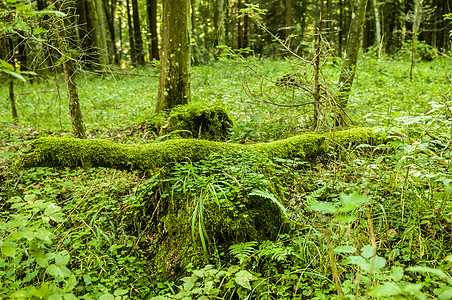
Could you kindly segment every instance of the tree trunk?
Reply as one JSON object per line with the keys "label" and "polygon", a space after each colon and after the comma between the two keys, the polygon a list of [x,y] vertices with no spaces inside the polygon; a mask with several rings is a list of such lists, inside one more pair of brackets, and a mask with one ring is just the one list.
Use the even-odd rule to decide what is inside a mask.
{"label": "tree trunk", "polygon": [[360,46],[360,40],[366,12],[367,0],[355,0],[353,12],[347,42],[345,57],[341,70],[338,83],[339,89],[337,100],[339,105],[343,110],[347,107],[349,95],[354,79]]}
{"label": "tree trunk", "polygon": [[192,61],[193,65],[197,65],[201,63],[202,57],[200,51],[198,47],[198,29],[196,17],[196,4],[197,0],[190,0],[191,12],[191,35],[193,39],[194,37],[194,42],[191,42],[191,49]]}
{"label": "tree trunk", "polygon": [[104,68],[110,63],[108,47],[107,36],[107,31],[106,33],[107,28],[105,12],[104,4],[103,0],[95,0],[96,11],[97,15],[97,22],[98,26],[97,26],[99,41],[99,51],[101,60],[102,68]]}
{"label": "tree trunk", "polygon": [[74,16],[76,9],[73,5],[76,5],[71,1],[67,1],[59,9],[65,12],[68,16],[64,18],[64,30],[62,30],[62,34],[59,39],[60,50],[63,55],[63,69],[67,92],[69,110],[70,114],[74,137],[79,138],[86,138],[85,128],[83,120],[75,78],[76,76],[73,59],[69,53],[71,46],[74,42],[72,40],[75,35],[73,29],[75,24],[71,24],[71,16]]}
{"label": "tree trunk", "polygon": [[158,112],[169,109],[175,106],[186,104],[190,101],[190,57],[189,18],[190,0],[164,0],[163,5],[162,47],[162,54],[157,105],[155,111]]}
{"label": "tree trunk", "polygon": [[375,45],[377,48],[378,57],[380,57],[380,53],[381,37],[381,25],[380,20],[379,5],[377,1],[378,0],[372,0],[374,14],[375,22]]}
{"label": "tree trunk", "polygon": [[136,60],[137,64],[142,65],[145,63],[144,58],[143,45],[143,41],[141,33],[141,28],[140,21],[138,4],[137,0],[132,0],[133,14],[133,22],[134,34],[135,48]]}
{"label": "tree trunk", "polygon": [[150,43],[149,41],[150,47],[149,45],[150,62],[154,59],[159,60],[158,38],[157,31],[157,0],[147,0],[147,4],[148,24],[148,28],[149,34],[148,32]]}
{"label": "tree trunk", "polygon": [[126,9],[128,25],[129,44],[130,48],[130,58],[133,65],[136,66],[137,64],[135,43],[134,36],[134,30],[132,22],[132,19],[130,11],[130,1],[126,0]]}
{"label": "tree trunk", "polygon": [[413,20],[412,29],[411,50],[411,55],[410,76],[410,80],[414,79],[413,78],[413,70],[415,65],[416,59],[416,55],[417,41],[419,29],[421,21],[422,13],[422,6],[423,0],[413,0],[415,1],[414,5]]}
{"label": "tree trunk", "polygon": [[112,57],[111,62],[117,64],[118,66],[120,61],[119,59],[118,50],[116,44],[115,18],[115,14],[117,2],[117,0],[111,0],[113,1],[108,1],[104,2],[106,21],[108,25],[108,29],[110,34],[109,47],[110,54]]}
{"label": "tree trunk", "polygon": [[244,151],[253,153],[265,153],[273,157],[284,158],[301,158],[307,160],[311,160],[324,153],[328,149],[361,144],[378,145],[391,140],[384,133],[373,128],[358,128],[322,134],[307,133],[286,139],[265,143],[245,144],[228,143],[194,139],[175,139],[162,142],[133,145],[116,144],[108,140],[95,139],[81,140],[66,137],[60,138],[51,137],[43,138],[32,141],[28,151],[21,154],[16,164],[18,168],[43,167],[104,167],[133,170],[147,170],[161,167],[171,162],[184,161],[196,161],[207,158],[211,153],[227,153],[233,151]]}
{"label": "tree trunk", "polygon": [[12,77],[13,76],[10,76],[9,87],[9,96],[11,105],[12,115],[14,122],[17,122],[19,119],[17,110],[16,105],[15,95],[14,90],[14,81]]}
{"label": "tree trunk", "polygon": [[[243,29],[242,25],[243,17],[239,17],[237,19],[237,48],[239,49],[244,48],[243,45]],[[240,11],[242,8],[242,0],[238,0],[237,5],[237,14],[238,16],[240,15]]]}
{"label": "tree trunk", "polygon": [[344,13],[343,4],[343,0],[339,0],[339,11],[338,38],[338,43],[337,56],[342,58],[343,39],[343,32],[344,28],[343,23],[343,17]]}
{"label": "tree trunk", "polygon": [[321,47],[322,35],[322,30],[323,14],[324,6],[322,0],[320,4],[319,19],[319,26],[318,31],[317,42],[316,55],[314,65],[314,77],[315,75],[314,82],[314,103],[313,124],[312,128],[314,132],[318,128],[319,122],[319,117],[320,95],[320,86],[319,82],[320,64]]}
{"label": "tree trunk", "polygon": [[285,12],[285,28],[286,26],[285,33],[285,38],[287,39],[290,37],[292,24],[292,0],[285,0],[285,6],[284,4]]}
{"label": "tree trunk", "polygon": [[214,46],[220,46],[225,44],[225,23],[224,4],[224,0],[216,0],[214,6],[215,31],[215,35]]}

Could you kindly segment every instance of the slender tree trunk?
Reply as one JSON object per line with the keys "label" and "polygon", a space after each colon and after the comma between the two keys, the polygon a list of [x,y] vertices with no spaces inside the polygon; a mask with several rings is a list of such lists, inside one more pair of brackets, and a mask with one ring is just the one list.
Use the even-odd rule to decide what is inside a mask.
{"label": "slender tree trunk", "polygon": [[159,112],[173,107],[179,105],[187,104],[190,100],[190,44],[189,32],[190,8],[190,0],[165,0],[163,3],[163,17],[162,40],[162,56],[159,82],[158,99],[155,112]]}
{"label": "slender tree trunk", "polygon": [[416,54],[417,42],[422,13],[422,6],[423,0],[415,0],[414,7],[412,30],[411,51],[410,79],[411,81],[413,78],[413,71],[416,61]]}
{"label": "slender tree trunk", "polygon": [[105,13],[106,17],[106,21],[108,25],[108,29],[110,34],[109,46],[109,50],[111,57],[113,58],[109,60],[114,63],[119,65],[119,59],[118,50],[116,44],[115,18],[115,14],[116,10],[117,0],[110,0],[112,1],[108,1],[104,2]]}
{"label": "slender tree trunk", "polygon": [[[244,48],[243,45],[243,29],[242,25],[243,17],[238,17],[237,20],[237,48],[239,49]],[[238,0],[237,5],[237,15],[240,15],[240,9],[242,9],[242,0]]]}
{"label": "slender tree trunk", "polygon": [[12,77],[13,76],[10,76],[9,87],[9,96],[11,105],[12,115],[14,122],[18,122],[19,118],[16,106],[15,94],[14,89],[14,81]]}
{"label": "slender tree trunk", "polygon": [[341,70],[338,83],[339,89],[337,100],[342,109],[345,109],[348,103],[349,94],[353,83],[360,46],[361,35],[365,18],[367,0],[355,0],[353,12],[347,42],[345,57]]}
{"label": "slender tree trunk", "polygon": [[159,60],[158,38],[157,31],[157,0],[147,0],[147,4],[148,24],[149,37],[150,43],[149,41],[150,47],[149,45],[150,62],[154,59]]}
{"label": "slender tree trunk", "polygon": [[74,1],[66,1],[63,7],[59,8],[68,15],[64,20],[64,27],[63,33],[59,40],[60,49],[64,57],[63,62],[63,69],[67,91],[68,103],[74,137],[79,138],[86,138],[85,127],[82,115],[76,82],[76,74],[73,60],[68,53],[73,43],[71,40],[74,35],[73,26],[70,22],[71,22],[70,16],[73,16],[76,10],[74,6]]}
{"label": "slender tree trunk", "polygon": [[107,31],[106,33],[107,28],[104,4],[103,0],[95,0],[95,3],[97,15],[97,19],[98,27],[97,26],[99,41],[99,49],[102,66],[102,68],[106,68],[106,65],[110,64],[108,47],[107,36]]}
{"label": "slender tree trunk", "polygon": [[214,46],[220,46],[225,44],[225,23],[224,4],[224,0],[216,0],[214,6],[215,31],[215,35]]}
{"label": "slender tree trunk", "polygon": [[194,42],[191,42],[191,49],[192,61],[194,65],[198,65],[199,64],[201,60],[201,56],[200,51],[198,47],[198,29],[196,17],[196,0],[190,0],[191,12],[191,34],[194,39]]}
{"label": "slender tree trunk", "polygon": [[380,20],[379,5],[377,0],[372,0],[374,14],[375,22],[375,45],[377,48],[378,54],[378,58],[380,55],[380,51],[379,51],[381,43],[381,25]]}
{"label": "slender tree trunk", "polygon": [[287,39],[290,37],[292,24],[292,18],[293,20],[292,13],[292,0],[285,0],[285,23],[285,28],[286,26],[285,33],[285,38]]}
{"label": "slender tree trunk", "polygon": [[132,22],[132,19],[130,11],[130,1],[126,0],[126,7],[128,26],[129,43],[130,47],[130,57],[133,65],[136,66],[137,64],[137,60],[135,44],[134,35],[134,30]]}
{"label": "slender tree trunk", "polygon": [[320,86],[319,82],[320,64],[321,47],[322,33],[323,10],[324,6],[322,0],[320,4],[319,20],[319,24],[317,40],[317,46],[314,67],[315,82],[314,83],[314,109],[313,128],[314,132],[318,127],[319,123],[319,117],[320,95]]}
{"label": "slender tree trunk", "polygon": [[136,60],[139,65],[144,65],[145,61],[144,62],[143,41],[141,33],[141,29],[139,13],[138,4],[137,0],[132,0],[133,14],[133,24],[134,32],[135,48]]}
{"label": "slender tree trunk", "polygon": [[[14,48],[12,39],[5,36],[3,36],[1,40],[4,46],[5,54],[2,58],[7,62],[14,66],[15,65],[14,60]],[[14,81],[12,76],[9,76],[9,96],[13,121],[16,122],[19,120],[16,104],[15,94],[14,89]]]}
{"label": "slender tree trunk", "polygon": [[338,44],[337,55],[338,57],[342,57],[343,39],[343,29],[344,31],[343,16],[344,12],[343,5],[343,0],[339,0],[339,20],[338,29],[339,27],[338,34]]}

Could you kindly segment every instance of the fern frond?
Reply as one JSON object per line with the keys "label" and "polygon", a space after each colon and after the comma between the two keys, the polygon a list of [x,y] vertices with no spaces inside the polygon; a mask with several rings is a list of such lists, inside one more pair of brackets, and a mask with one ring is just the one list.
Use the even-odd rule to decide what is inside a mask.
{"label": "fern frond", "polygon": [[253,196],[253,195],[268,199],[270,200],[278,206],[282,213],[286,218],[289,218],[289,215],[286,209],[281,203],[275,196],[275,195],[271,193],[267,190],[254,189],[247,195]]}
{"label": "fern frond", "polygon": [[246,260],[254,254],[256,250],[254,247],[259,243],[255,241],[251,241],[249,242],[236,244],[229,247],[229,251],[231,255],[232,255],[239,260],[239,264],[243,264]]}

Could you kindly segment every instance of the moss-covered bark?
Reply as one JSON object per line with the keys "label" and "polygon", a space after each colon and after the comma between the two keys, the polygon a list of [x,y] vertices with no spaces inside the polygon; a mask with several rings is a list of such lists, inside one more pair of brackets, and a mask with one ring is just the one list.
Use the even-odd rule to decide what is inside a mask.
{"label": "moss-covered bark", "polygon": [[148,127],[160,136],[168,134],[175,134],[180,137],[204,139],[218,141],[226,141],[228,134],[228,130],[234,126],[233,121],[226,110],[222,106],[203,107],[199,107],[199,105],[186,105],[182,106],[178,106],[169,111],[165,111],[158,114],[148,122]]}
{"label": "moss-covered bark", "polygon": [[308,133],[273,142],[252,144],[248,145],[192,139],[179,139],[140,145],[129,145],[117,144],[107,140],[94,139],[90,140],[81,140],[67,137],[61,138],[50,137],[38,139],[30,143],[30,149],[20,154],[16,165],[22,168],[43,166],[52,167],[106,167],[133,170],[146,170],[164,166],[172,162],[187,160],[196,161],[203,158],[214,152],[221,153],[238,150],[262,152],[274,157],[287,158],[298,157],[304,159],[311,159],[325,152],[328,145],[365,143],[372,144],[381,143],[385,136],[371,128],[355,128],[353,129],[325,134]]}

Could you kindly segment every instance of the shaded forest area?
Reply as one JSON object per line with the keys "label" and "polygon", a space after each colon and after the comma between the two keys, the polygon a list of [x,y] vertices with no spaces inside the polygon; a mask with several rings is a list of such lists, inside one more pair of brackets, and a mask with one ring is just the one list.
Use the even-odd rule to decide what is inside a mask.
{"label": "shaded forest area", "polygon": [[452,13],[450,0],[213,0],[129,0],[33,1],[5,0],[0,2],[0,299],[442,299],[452,299],[452,47]]}

